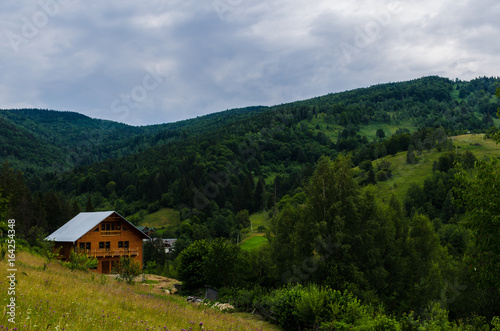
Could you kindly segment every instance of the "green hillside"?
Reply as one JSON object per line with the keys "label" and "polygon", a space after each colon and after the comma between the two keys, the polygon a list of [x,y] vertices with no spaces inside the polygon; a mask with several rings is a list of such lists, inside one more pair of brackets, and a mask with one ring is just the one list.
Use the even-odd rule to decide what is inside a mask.
{"label": "green hillside", "polygon": [[[72,271],[63,267],[57,262],[52,262],[45,271],[43,258],[26,252],[18,253],[16,264],[19,266],[16,275],[16,290],[19,294],[16,301],[15,318],[16,323],[8,322],[10,316],[2,312],[0,316],[0,328],[36,330],[163,330],[178,330],[191,328],[195,330],[227,330],[231,328],[245,330],[281,330],[276,326],[261,320],[256,315],[237,313],[227,313],[204,306],[197,306],[186,301],[185,297],[177,295],[166,295],[164,291],[143,284],[129,285],[108,276],[95,274],[91,272]],[[5,261],[0,261],[0,277],[7,279],[7,265]],[[7,300],[8,282],[1,281],[0,289],[4,294],[1,298]]]}
{"label": "green hillside", "polygon": [[[391,166],[392,177],[388,180],[376,183],[380,192],[378,196],[383,200],[388,201],[393,193],[402,200],[411,184],[416,184],[421,185],[424,181],[433,171],[434,162],[438,162],[439,158],[450,151],[439,151],[434,149],[430,151],[424,151],[420,157],[418,164],[408,164],[406,161],[407,152],[401,152],[393,156],[391,155],[373,162],[375,167],[384,160],[390,162]],[[478,160],[488,160],[492,158],[500,157],[500,146],[491,139],[485,139],[483,134],[469,134],[450,137],[454,147],[451,152],[457,154],[462,154],[466,151],[472,152]]]}
{"label": "green hillside", "polygon": [[[432,76],[404,82],[388,83],[270,107],[253,107],[231,110],[176,123],[145,127],[133,127],[88,118],[79,114],[35,110],[3,111],[0,123],[10,135],[0,134],[0,152],[5,162],[0,169],[0,216],[16,220],[16,237],[34,246],[81,211],[114,210],[135,223],[155,227],[162,238],[177,238],[173,252],[167,254],[158,239],[144,244],[144,264],[147,271],[181,280],[186,289],[195,293],[206,285],[221,290],[221,297],[245,311],[259,311],[288,330],[365,328],[370,329],[492,329],[500,316],[498,216],[500,211],[498,188],[498,145],[487,136],[499,141],[499,120],[495,118],[500,102],[499,78],[481,77],[467,82]],[[36,154],[37,150],[49,154],[45,160]],[[9,226],[1,221],[0,228],[5,234]]]}

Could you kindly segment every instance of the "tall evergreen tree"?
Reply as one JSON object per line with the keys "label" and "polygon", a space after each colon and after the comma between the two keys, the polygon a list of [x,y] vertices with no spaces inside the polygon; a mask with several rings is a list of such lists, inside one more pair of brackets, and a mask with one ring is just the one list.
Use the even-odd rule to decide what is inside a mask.
{"label": "tall evergreen tree", "polygon": [[86,210],[84,211],[89,212],[94,212],[94,207],[92,202],[92,198],[91,194],[89,194],[87,195]]}

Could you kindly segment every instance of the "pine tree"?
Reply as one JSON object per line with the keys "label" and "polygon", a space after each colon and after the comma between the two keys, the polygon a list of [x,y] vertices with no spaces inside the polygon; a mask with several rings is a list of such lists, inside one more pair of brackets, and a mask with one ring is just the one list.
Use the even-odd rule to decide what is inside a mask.
{"label": "pine tree", "polygon": [[86,212],[94,212],[94,207],[92,203],[92,199],[90,193],[88,196],[87,194],[86,210]]}

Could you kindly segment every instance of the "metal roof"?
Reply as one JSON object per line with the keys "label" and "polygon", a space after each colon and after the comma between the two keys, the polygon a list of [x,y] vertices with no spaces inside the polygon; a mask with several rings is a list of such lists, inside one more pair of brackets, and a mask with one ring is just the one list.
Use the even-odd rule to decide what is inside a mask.
{"label": "metal roof", "polygon": [[115,213],[145,236],[149,239],[149,237],[136,228],[133,224],[117,213],[113,211],[106,211],[104,212],[84,212],[80,213],[50,235],[45,238],[47,240],[51,240],[59,242],[75,242],[84,235],[108,217]]}

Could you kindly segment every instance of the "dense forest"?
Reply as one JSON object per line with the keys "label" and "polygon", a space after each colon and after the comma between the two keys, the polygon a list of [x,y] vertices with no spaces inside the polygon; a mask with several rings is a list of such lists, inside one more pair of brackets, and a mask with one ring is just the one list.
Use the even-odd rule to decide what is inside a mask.
{"label": "dense forest", "polygon": [[[500,315],[500,275],[498,215],[498,161],[482,161],[470,151],[458,153],[450,137],[470,133],[484,133],[487,139],[498,139],[499,78],[480,77],[469,82],[438,77],[427,77],[406,82],[384,84],[271,107],[253,107],[231,110],[176,123],[139,127],[89,118],[78,113],[31,109],[0,111],[1,209],[4,217],[16,218],[18,231],[28,245],[39,245],[42,238],[81,211],[114,210],[138,225],[145,216],[166,207],[180,211],[180,225],[163,229],[157,235],[178,238],[173,255],[165,256],[153,243],[145,248],[146,264],[158,266],[156,272],[178,277],[191,292],[209,283],[240,308],[268,314],[287,330],[307,328],[329,330],[356,327],[400,329],[471,327],[484,328],[499,322],[494,316]],[[429,151],[439,151],[439,157],[421,183],[411,185],[407,191],[381,199],[380,184],[392,178],[394,166],[384,158],[404,153],[407,165],[415,165]],[[249,226],[249,215],[263,211],[269,214],[271,226],[265,229],[269,244],[248,252],[236,245]]]}

